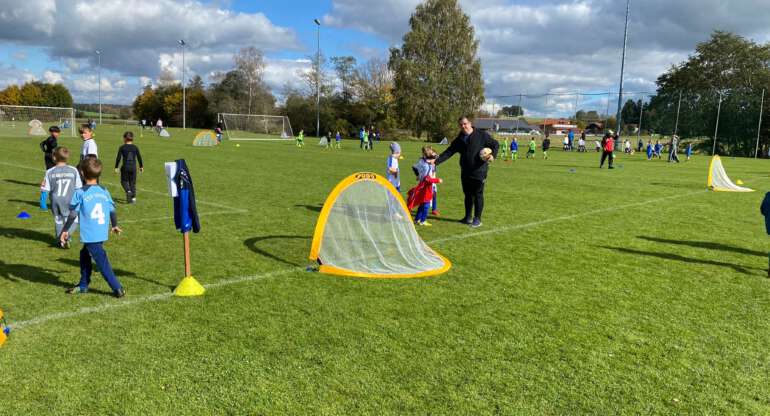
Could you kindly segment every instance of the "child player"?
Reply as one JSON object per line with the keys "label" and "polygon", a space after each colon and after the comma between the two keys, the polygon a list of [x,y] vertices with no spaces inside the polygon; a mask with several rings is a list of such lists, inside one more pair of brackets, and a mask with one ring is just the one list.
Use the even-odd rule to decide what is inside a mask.
{"label": "child player", "polygon": [[[82,184],[80,174],[76,168],[67,164],[70,153],[66,147],[58,147],[54,150],[53,157],[56,164],[46,171],[41,189],[47,194],[50,194],[50,202],[52,213],[54,217],[56,241],[60,241],[60,237],[62,233],[65,222],[69,216],[70,210],[70,203],[76,191],[82,188]],[[62,248],[70,248],[70,239],[68,238],[60,242]],[[74,219],[73,227],[77,227],[77,219]]]}
{"label": "child player", "polygon": [[516,138],[514,137],[511,142],[510,145],[510,154],[511,152],[510,159],[512,161],[516,161],[518,157],[518,143]]}
{"label": "child player", "polygon": [[691,160],[692,154],[692,143],[688,143],[686,149],[686,159],[687,161]]}
{"label": "child player", "polygon": [[341,135],[339,131],[337,131],[336,134],[335,139],[336,149],[341,149]]}
{"label": "child player", "polygon": [[387,162],[387,166],[386,177],[391,184],[400,192],[400,180],[399,159],[401,155],[401,149],[399,144],[394,142],[390,144],[390,148],[391,154],[388,158]]}
{"label": "child player", "polygon": [[92,137],[93,134],[92,129],[90,126],[84,124],[84,125],[80,127],[79,132],[83,142],[81,148],[80,159],[81,163],[87,156],[92,155],[98,159],[98,151],[97,146],[95,141]]}
{"label": "child player", "polygon": [[114,297],[121,298],[125,296],[125,291],[114,273],[102,243],[108,240],[110,225],[113,233],[119,234],[123,231],[118,226],[114,203],[108,191],[97,183],[102,171],[102,163],[98,159],[90,157],[81,162],[81,172],[85,180],[85,186],[75,192],[70,205],[70,212],[60,237],[62,244],[69,239],[69,231],[76,218],[80,217],[80,239],[83,244],[80,254],[80,267],[81,277],[78,286],[67,289],[66,293],[71,294],[87,293],[91,280],[91,276],[93,269],[92,260],[94,261],[112,290]]}
{"label": "child player", "polygon": [[500,152],[499,156],[502,161],[508,160],[508,156],[509,147],[508,138],[504,136],[502,145],[500,147]]}
{"label": "child player", "polygon": [[529,159],[530,157],[535,158],[536,144],[534,137],[532,137],[530,142],[529,145],[529,149],[527,153],[526,158]]}
{"label": "child player", "polygon": [[414,220],[416,225],[427,226],[432,226],[427,221],[429,212],[433,198],[433,185],[442,182],[441,179],[436,178],[434,169],[437,155],[431,146],[425,146],[422,150],[423,156],[413,168],[418,175],[418,185],[408,191],[408,198],[407,205],[410,210],[418,207]]}
{"label": "child player", "polygon": [[544,159],[548,159],[548,151],[550,147],[551,141],[548,135],[547,134],[542,143],[542,147],[543,151]]}
{"label": "child player", "polygon": [[[55,164],[53,156],[54,151],[58,145],[58,138],[60,134],[60,130],[58,126],[51,126],[49,129],[50,136],[39,144],[41,150],[44,154],[45,171],[52,168]],[[40,205],[40,209],[45,211],[48,208],[47,204],[48,196],[47,192],[42,189],[42,185],[41,183]]]}
{"label": "child player", "polygon": [[296,146],[300,148],[304,147],[304,130],[300,130],[300,131],[297,137],[296,138]]}
{"label": "child player", "polygon": [[[767,192],[761,204],[760,211],[763,216],[764,216],[766,229],[767,234],[770,235],[770,192]],[[770,278],[770,267],[768,269],[768,278]],[[769,264],[770,265],[770,254],[768,254]]]}
{"label": "child player", "polygon": [[133,144],[134,137],[132,132],[128,131],[123,134],[124,144],[118,150],[115,165],[115,172],[117,173],[122,159],[123,164],[120,168],[121,180],[121,184],[126,194],[126,203],[136,203],[136,192],[137,164],[138,162],[139,171],[143,173],[143,161],[138,147]]}

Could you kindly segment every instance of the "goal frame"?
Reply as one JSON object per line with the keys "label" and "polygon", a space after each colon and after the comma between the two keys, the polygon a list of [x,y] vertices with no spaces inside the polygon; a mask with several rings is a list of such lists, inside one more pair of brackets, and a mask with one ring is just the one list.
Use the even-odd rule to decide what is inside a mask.
{"label": "goal frame", "polygon": [[[10,105],[0,104],[0,111],[4,108],[24,109],[41,110],[61,110],[69,112],[70,128],[70,137],[76,137],[75,131],[76,133],[75,124],[76,121],[75,116],[75,112],[74,108],[70,107],[56,107],[36,106],[32,106]],[[32,120],[35,118],[30,118],[27,122]]]}
{"label": "goal frame", "polygon": [[[226,113],[217,113],[217,121],[223,123],[228,140],[237,141],[281,141],[292,140],[294,137],[293,131],[288,116],[274,115],[252,114]],[[275,120],[277,119],[281,119],[283,132],[291,132],[287,137],[267,138],[234,137],[230,135],[230,130],[227,125],[226,116],[250,117],[255,118],[260,118],[268,120],[271,119]]]}

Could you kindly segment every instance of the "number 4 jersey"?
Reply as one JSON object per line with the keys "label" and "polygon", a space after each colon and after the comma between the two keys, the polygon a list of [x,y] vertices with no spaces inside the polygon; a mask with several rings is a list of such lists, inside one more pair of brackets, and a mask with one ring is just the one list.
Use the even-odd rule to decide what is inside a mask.
{"label": "number 4 jersey", "polygon": [[78,212],[80,227],[80,238],[82,243],[90,243],[103,242],[108,240],[110,225],[110,215],[115,209],[114,203],[109,192],[105,189],[98,185],[88,185],[76,191],[73,197],[70,205],[70,209]]}

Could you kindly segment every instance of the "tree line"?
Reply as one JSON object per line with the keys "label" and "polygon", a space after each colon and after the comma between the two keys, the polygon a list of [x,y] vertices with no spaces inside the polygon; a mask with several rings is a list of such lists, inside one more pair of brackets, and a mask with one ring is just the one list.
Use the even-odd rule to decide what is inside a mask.
{"label": "tree line", "polygon": [[0,104],[7,105],[29,106],[50,107],[62,107],[69,108],[73,106],[73,99],[68,89],[63,85],[58,83],[54,84],[37,81],[25,82],[21,87],[17,85],[11,85],[0,91]]}

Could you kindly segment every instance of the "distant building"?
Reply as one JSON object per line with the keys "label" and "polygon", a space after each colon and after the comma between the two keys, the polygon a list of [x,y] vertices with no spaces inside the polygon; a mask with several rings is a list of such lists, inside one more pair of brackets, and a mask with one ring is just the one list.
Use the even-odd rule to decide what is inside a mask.
{"label": "distant building", "polygon": [[572,120],[568,119],[545,119],[542,124],[542,125],[547,135],[566,135],[571,130],[577,133],[578,131],[578,126],[574,124]]}
{"label": "distant building", "polygon": [[474,127],[492,132],[496,132],[503,135],[511,135],[515,134],[522,135],[538,135],[542,134],[539,126],[530,124],[525,119],[495,118],[481,118],[474,120]]}

